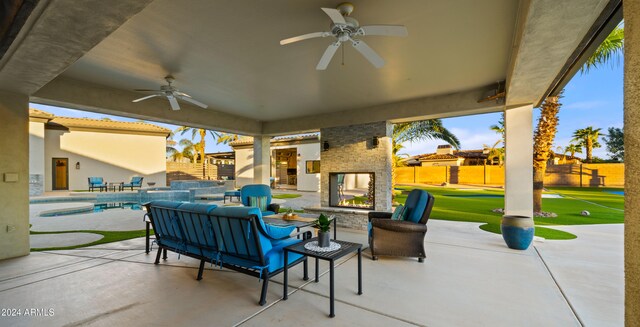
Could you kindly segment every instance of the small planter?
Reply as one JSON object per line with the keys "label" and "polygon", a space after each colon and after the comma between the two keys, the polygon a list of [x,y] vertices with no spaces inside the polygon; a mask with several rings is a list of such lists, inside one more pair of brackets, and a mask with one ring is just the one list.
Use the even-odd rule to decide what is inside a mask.
{"label": "small planter", "polygon": [[330,231],[326,232],[318,231],[318,246],[321,247],[329,247],[330,245],[330,235],[331,235]]}
{"label": "small planter", "polygon": [[501,223],[501,230],[503,238],[509,248],[520,250],[526,250],[530,245],[533,239],[534,233],[534,222],[532,217],[522,216],[503,216]]}

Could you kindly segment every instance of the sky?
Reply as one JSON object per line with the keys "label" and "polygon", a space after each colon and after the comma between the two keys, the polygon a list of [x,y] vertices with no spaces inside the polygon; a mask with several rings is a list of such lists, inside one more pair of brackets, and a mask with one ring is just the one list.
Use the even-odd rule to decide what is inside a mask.
{"label": "sky", "polygon": [[[614,61],[614,64],[600,67],[583,74],[579,72],[567,85],[560,101],[562,105],[559,112],[559,123],[558,130],[554,144],[554,149],[558,146],[565,147],[570,143],[574,130],[587,127],[602,128],[602,134],[606,134],[606,130],[610,127],[623,128],[623,65]],[[443,125],[457,136],[461,143],[461,149],[469,150],[482,148],[484,144],[492,146],[501,136],[490,130],[490,126],[497,123],[500,118],[500,113],[487,114],[442,119]],[[133,119],[70,109],[54,107],[32,103],[31,107],[43,110],[59,116],[74,117],[82,117],[100,119],[106,117],[116,120],[127,121],[138,121]],[[434,140],[402,144],[406,147],[399,153],[414,155],[435,152],[436,146],[445,142]],[[206,135],[206,153],[226,151],[231,151],[230,147],[222,144],[217,145],[210,135]],[[600,139],[602,147],[593,151],[593,155],[604,159],[609,157],[606,151],[604,140]],[[174,130],[180,126],[154,122],[154,124]],[[540,110],[535,108],[533,123],[535,129]],[[190,138],[192,133],[187,133],[182,136],[176,135],[175,139]],[[585,154],[575,154],[580,157]]]}

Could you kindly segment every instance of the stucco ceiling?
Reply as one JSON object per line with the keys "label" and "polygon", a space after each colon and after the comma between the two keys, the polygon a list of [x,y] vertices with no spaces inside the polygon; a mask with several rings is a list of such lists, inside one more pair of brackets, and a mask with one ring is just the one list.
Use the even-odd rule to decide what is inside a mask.
{"label": "stucco ceiling", "polygon": [[305,33],[327,30],[330,21],[319,7],[335,7],[340,1],[304,0],[239,1],[155,0],[78,60],[63,73],[63,77],[100,84],[116,89],[159,88],[168,73],[176,77],[175,86],[218,111],[265,121],[272,121],[373,106],[429,96],[446,94],[483,87],[505,79],[509,63],[519,1],[509,0],[406,0],[400,1],[378,0],[356,1],[353,16],[363,24],[402,24],[408,28],[409,38],[368,36],[363,39],[387,61],[382,69],[375,69],[349,45],[345,47],[343,66],[339,51],[326,71],[316,71],[315,67],[324,50],[331,41],[327,38],[309,40],[281,47],[278,40]]}

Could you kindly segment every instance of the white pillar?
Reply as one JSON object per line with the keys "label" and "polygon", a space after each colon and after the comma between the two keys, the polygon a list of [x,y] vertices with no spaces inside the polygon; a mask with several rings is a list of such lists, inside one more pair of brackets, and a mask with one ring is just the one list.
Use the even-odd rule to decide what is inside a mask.
{"label": "white pillar", "polygon": [[253,182],[256,184],[261,184],[270,185],[270,136],[254,136],[253,151]]}
{"label": "white pillar", "polygon": [[505,215],[518,215],[532,217],[533,213],[533,132],[532,121],[533,105],[516,106],[505,110],[505,191]]}
{"label": "white pillar", "polygon": [[30,250],[29,241],[29,131],[28,96],[9,92],[0,91],[0,222],[0,260],[13,257],[28,255]]}

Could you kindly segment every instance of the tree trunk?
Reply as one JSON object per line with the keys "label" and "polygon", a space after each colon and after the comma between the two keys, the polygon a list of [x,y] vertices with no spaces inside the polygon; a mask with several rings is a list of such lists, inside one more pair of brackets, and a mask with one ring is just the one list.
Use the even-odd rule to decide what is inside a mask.
{"label": "tree trunk", "polygon": [[546,168],[545,164],[545,171],[538,168],[534,167],[533,180],[533,212],[542,212],[542,195],[544,184],[544,177]]}
{"label": "tree trunk", "polygon": [[200,138],[201,136],[200,143],[200,157],[202,165],[203,177],[204,180],[206,176],[206,170],[205,151],[205,144],[206,130],[202,129],[200,129]]}
{"label": "tree trunk", "polygon": [[588,137],[586,144],[586,155],[587,159],[586,161],[587,163],[591,163],[592,161],[592,155],[593,141],[589,138]]}
{"label": "tree trunk", "polygon": [[542,208],[542,193],[544,185],[544,177],[551,150],[557,129],[558,119],[558,113],[560,105],[558,102],[558,97],[548,97],[542,105],[540,115],[534,137],[533,166],[534,173],[533,178],[533,202],[534,212],[541,212]]}

